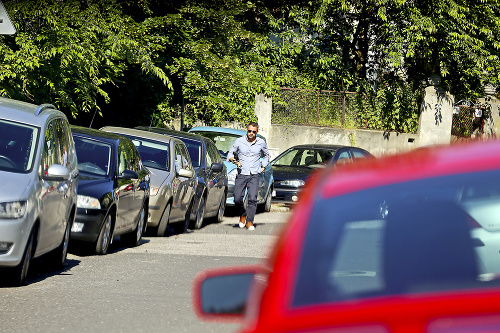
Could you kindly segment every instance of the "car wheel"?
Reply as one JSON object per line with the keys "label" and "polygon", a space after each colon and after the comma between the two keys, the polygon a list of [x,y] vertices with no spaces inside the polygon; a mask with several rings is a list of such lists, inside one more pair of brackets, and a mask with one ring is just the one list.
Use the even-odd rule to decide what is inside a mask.
{"label": "car wheel", "polygon": [[95,251],[96,254],[100,255],[104,255],[107,253],[109,246],[111,242],[112,234],[112,218],[111,214],[108,214],[105,219],[105,221],[101,228],[96,244]]}
{"label": "car wheel", "polygon": [[264,211],[266,212],[270,212],[271,208],[272,192],[272,188],[269,188],[264,205]]}
{"label": "car wheel", "polygon": [[29,268],[33,254],[34,238],[33,232],[31,233],[28,240],[22,259],[19,265],[14,268],[12,276],[12,283],[16,286],[26,285],[26,279],[28,274]]}
{"label": "car wheel", "polygon": [[64,268],[69,246],[70,233],[72,225],[72,217],[70,217],[67,222],[62,242],[57,249],[56,248],[52,254],[52,261],[56,269],[60,269]]}
{"label": "car wheel", "polygon": [[158,237],[162,237],[165,235],[168,225],[170,213],[171,206],[170,208],[170,203],[168,203],[163,213],[158,226],[157,231],[157,235]]}
{"label": "car wheel", "polygon": [[204,218],[205,206],[205,198],[202,196],[200,200],[199,206],[197,211],[194,225],[194,229],[199,229],[202,227]]}
{"label": "car wheel", "polygon": [[225,209],[226,205],[227,195],[228,194],[224,193],[221,200],[218,211],[217,216],[217,222],[219,222],[219,223],[223,221]]}
{"label": "car wheel", "polygon": [[126,244],[131,247],[134,247],[139,245],[142,239],[142,237],[144,230],[145,209],[143,206],[142,208],[139,215],[136,228],[131,232],[123,235]]}

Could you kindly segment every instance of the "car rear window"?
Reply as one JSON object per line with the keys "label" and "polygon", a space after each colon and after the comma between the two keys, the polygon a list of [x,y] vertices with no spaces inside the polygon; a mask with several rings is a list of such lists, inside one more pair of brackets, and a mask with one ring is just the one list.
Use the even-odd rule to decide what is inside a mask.
{"label": "car rear window", "polygon": [[447,290],[479,288],[499,283],[496,277],[500,270],[500,200],[500,171],[489,171],[431,178],[379,187],[330,198],[318,198],[314,204],[307,230],[293,298],[293,306],[302,306],[340,301],[401,294],[414,294]]}

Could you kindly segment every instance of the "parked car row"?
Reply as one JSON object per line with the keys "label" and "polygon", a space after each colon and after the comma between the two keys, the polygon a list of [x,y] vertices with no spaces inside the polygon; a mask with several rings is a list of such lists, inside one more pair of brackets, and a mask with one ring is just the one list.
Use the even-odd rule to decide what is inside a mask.
{"label": "parked car row", "polygon": [[[66,116],[50,104],[36,105],[0,98],[0,177],[4,179],[0,199],[0,267],[10,271],[14,284],[24,284],[32,258],[52,252],[53,262],[63,265],[66,257],[70,238],[90,248],[93,253],[106,254],[114,237],[118,236],[127,246],[138,246],[148,226],[156,236],[164,236],[170,227],[177,227],[181,233],[189,228],[200,229],[207,217],[222,222],[226,206],[234,206],[234,183],[237,173],[235,165],[226,161],[227,153],[237,138],[246,135],[246,131],[216,127],[195,127],[187,133],[160,128],[140,127],[135,128],[105,127],[98,130],[69,125]],[[371,155],[367,152],[356,148],[317,146],[300,146],[286,151],[266,167],[259,180],[258,202],[264,211],[270,211],[272,198],[281,199],[281,187],[293,184],[298,193],[309,171],[324,164],[331,164],[338,160]],[[285,177],[295,177],[292,168],[304,168],[299,180],[285,181]],[[279,175],[279,182],[275,184],[273,172]],[[282,161],[289,161],[288,169],[283,167]],[[294,203],[297,193],[289,201]],[[317,159],[312,164],[310,157]]]}

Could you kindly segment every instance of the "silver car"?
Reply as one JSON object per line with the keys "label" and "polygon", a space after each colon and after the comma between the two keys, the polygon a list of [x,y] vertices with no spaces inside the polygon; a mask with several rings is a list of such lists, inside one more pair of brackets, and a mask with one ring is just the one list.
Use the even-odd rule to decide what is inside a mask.
{"label": "silver car", "polygon": [[193,211],[195,188],[197,180],[186,145],[179,139],[165,135],[133,129],[114,127],[103,127],[101,131],[116,133],[130,138],[137,148],[141,157],[143,165],[151,171],[148,227],[153,227],[158,236],[164,236],[168,225],[175,222],[181,226],[180,230],[184,233],[188,229]]}
{"label": "silver car", "polygon": [[0,266],[8,272],[7,276],[15,286],[25,284],[31,259],[50,252],[52,263],[59,268],[63,268],[66,258],[71,227],[75,217],[78,173],[76,152],[66,116],[52,105],[44,104],[39,106],[0,97],[0,184],[0,258]]}

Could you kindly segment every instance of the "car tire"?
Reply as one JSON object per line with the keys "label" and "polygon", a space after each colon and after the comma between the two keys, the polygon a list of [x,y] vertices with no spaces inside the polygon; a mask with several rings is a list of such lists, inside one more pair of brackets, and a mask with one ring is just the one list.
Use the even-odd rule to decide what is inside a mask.
{"label": "car tire", "polygon": [[268,193],[267,193],[264,205],[264,212],[270,212],[271,210],[272,192],[272,188],[269,188]]}
{"label": "car tire", "polygon": [[19,286],[26,285],[26,279],[28,275],[30,265],[33,255],[34,251],[33,246],[34,248],[34,236],[32,231],[29,237],[23,255],[22,259],[18,266],[14,267],[11,277],[13,286]]}
{"label": "car tire", "polygon": [[200,201],[196,214],[195,220],[193,225],[194,227],[194,229],[200,229],[202,226],[204,221],[205,205],[205,199],[203,195],[200,199]]}
{"label": "car tire", "polygon": [[249,201],[248,197],[248,193],[246,193],[245,196],[243,204],[245,211],[247,210],[248,206],[248,201]]}
{"label": "car tire", "polygon": [[142,237],[144,231],[145,215],[145,207],[143,206],[140,211],[139,216],[136,227],[133,231],[123,235],[123,238],[126,244],[131,247],[135,247],[139,245],[141,243]]}
{"label": "car tire", "polygon": [[112,237],[112,228],[113,222],[112,224],[113,219],[111,214],[108,214],[105,218],[104,222],[101,228],[96,244],[95,249],[95,253],[99,255],[104,255],[107,253]]}
{"label": "car tire", "polygon": [[217,222],[219,223],[223,222],[226,205],[227,195],[224,191],[224,193],[220,203],[216,218],[217,218]]}
{"label": "car tire", "polygon": [[73,218],[70,214],[66,226],[63,239],[61,243],[51,254],[51,261],[53,264],[54,268],[59,269],[63,269],[66,259],[68,251],[71,230]]}
{"label": "car tire", "polygon": [[171,208],[170,203],[168,203],[163,213],[158,226],[157,229],[157,233],[156,233],[158,237],[162,237],[165,236],[169,221],[170,212]]}

